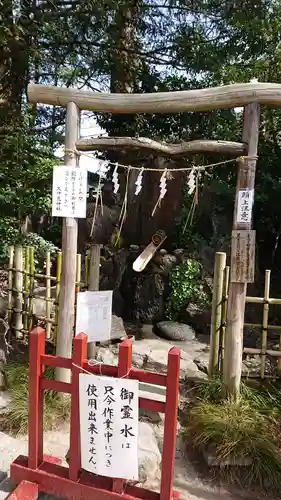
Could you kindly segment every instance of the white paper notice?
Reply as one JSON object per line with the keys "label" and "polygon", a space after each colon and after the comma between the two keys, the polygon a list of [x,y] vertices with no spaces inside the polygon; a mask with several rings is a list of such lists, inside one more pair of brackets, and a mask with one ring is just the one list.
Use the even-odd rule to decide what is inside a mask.
{"label": "white paper notice", "polygon": [[112,315],[112,291],[87,291],[85,292],[79,292],[77,295],[76,322],[76,335],[82,332],[88,335],[88,342],[96,342],[108,341],[110,338]]}
{"label": "white paper notice", "polygon": [[53,170],[52,202],[52,217],[62,217],[85,218],[86,216],[87,180],[87,170],[83,168],[79,168],[63,166],[55,166]]}
{"label": "white paper notice", "polygon": [[237,218],[236,222],[239,223],[250,223],[252,218],[252,211],[254,199],[254,190],[244,189],[243,190],[239,190],[238,195],[237,214]]}
{"label": "white paper notice", "polygon": [[79,383],[80,425],[81,447],[81,465],[83,469],[96,474],[129,480],[138,480],[138,390],[138,381],[83,374],[79,374]]}

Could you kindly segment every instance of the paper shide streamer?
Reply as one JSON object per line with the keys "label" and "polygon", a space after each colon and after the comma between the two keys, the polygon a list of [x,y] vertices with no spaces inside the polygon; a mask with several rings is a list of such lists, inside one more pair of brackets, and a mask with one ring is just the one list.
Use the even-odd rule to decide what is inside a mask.
{"label": "paper shide streamer", "polygon": [[157,208],[160,206],[162,200],[166,194],[167,192],[167,179],[168,171],[169,170],[165,169],[161,176],[160,181],[159,188],[160,186],[160,193],[157,201],[152,212],[152,216],[154,216],[155,213]]}
{"label": "paper shide streamer", "polygon": [[139,195],[141,191],[143,186],[142,187],[143,179],[143,174],[144,168],[142,168],[138,175],[138,176],[135,183],[136,188],[135,191],[135,196],[137,196]]}
{"label": "paper shide streamer", "polygon": [[118,193],[120,185],[119,183],[118,170],[118,163],[116,163],[113,173],[112,177],[113,187],[113,193],[116,194]]}

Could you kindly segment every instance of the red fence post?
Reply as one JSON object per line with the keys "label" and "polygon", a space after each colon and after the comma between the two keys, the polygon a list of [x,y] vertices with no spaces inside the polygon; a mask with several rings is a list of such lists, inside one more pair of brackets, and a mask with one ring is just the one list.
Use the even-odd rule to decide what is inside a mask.
{"label": "red fence post", "polygon": [[40,390],[40,378],[44,371],[44,367],[41,363],[41,356],[45,354],[45,332],[42,328],[38,327],[29,333],[29,427],[28,450],[28,467],[31,469],[37,469],[43,461],[43,416],[44,394],[42,390]]}
{"label": "red fence post", "polygon": [[168,357],[167,383],[166,390],[166,403],[164,429],[164,437],[162,461],[161,483],[160,492],[160,500],[171,500],[173,492],[174,466],[177,432],[178,400],[180,365],[180,350],[174,346],[169,352]]}
{"label": "red fence post", "polygon": [[[132,339],[128,338],[121,343],[119,348],[118,367],[118,378],[127,378],[127,377],[132,366]],[[124,486],[124,482],[121,478],[117,478],[113,480],[113,484],[112,491],[118,493],[123,493]]]}
{"label": "red fence post", "polygon": [[83,362],[87,357],[87,335],[81,333],[74,337],[72,361],[72,379],[71,383],[72,387],[71,402],[70,436],[69,465],[69,478],[74,481],[77,481],[81,467],[80,433],[79,399],[79,374],[83,371],[77,367],[83,367]]}

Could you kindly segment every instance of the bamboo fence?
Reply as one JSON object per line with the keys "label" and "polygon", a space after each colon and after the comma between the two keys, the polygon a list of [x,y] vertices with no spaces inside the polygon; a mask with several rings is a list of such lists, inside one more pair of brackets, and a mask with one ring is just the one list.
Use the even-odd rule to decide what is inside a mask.
{"label": "bamboo fence", "polygon": [[[244,327],[251,327],[260,330],[261,334],[260,341],[260,348],[243,347],[243,353],[247,356],[260,356],[260,371],[259,378],[264,379],[275,379],[281,376],[281,325],[269,324],[269,311],[270,305],[281,305],[281,298],[270,298],[270,281],[271,271],[266,269],[265,274],[263,297],[258,297],[246,296],[246,304],[261,304],[262,308],[261,323],[254,323],[244,322]],[[211,324],[211,344],[209,364],[209,375],[213,375],[223,369],[225,339],[226,331],[228,290],[229,282],[229,266],[225,266],[225,253],[217,253],[215,263],[214,279],[213,302]],[[273,330],[280,331],[278,349],[268,349],[268,332]],[[269,358],[277,360],[275,374],[266,374],[266,360]],[[253,377],[257,378],[255,374]]]}
{"label": "bamboo fence", "polygon": [[[43,324],[46,331],[46,338],[51,341],[56,341],[58,323],[58,316],[60,296],[60,284],[63,254],[59,251],[55,256],[51,256],[51,252],[46,252],[44,256],[45,268],[43,273],[37,272],[35,258],[35,249],[32,247],[10,247],[9,252],[8,280],[7,301],[7,317],[10,330],[10,333],[15,335],[17,339],[25,339],[29,331],[38,323]],[[76,273],[75,306],[77,294],[81,287],[88,287],[89,265],[89,257],[85,256],[84,276],[82,281],[81,264],[81,254],[77,254],[76,261]],[[35,310],[36,300],[41,302],[41,311],[43,302],[44,315],[37,315]],[[52,264],[55,264],[56,272],[55,276],[51,275]]]}

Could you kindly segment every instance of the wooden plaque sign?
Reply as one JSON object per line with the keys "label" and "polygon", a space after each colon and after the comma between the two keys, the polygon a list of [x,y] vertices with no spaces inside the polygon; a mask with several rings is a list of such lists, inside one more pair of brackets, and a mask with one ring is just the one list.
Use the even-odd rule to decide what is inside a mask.
{"label": "wooden plaque sign", "polygon": [[233,230],[232,233],[231,256],[230,279],[231,282],[235,282],[250,283],[254,282],[255,266],[255,240],[256,232],[253,230]]}

